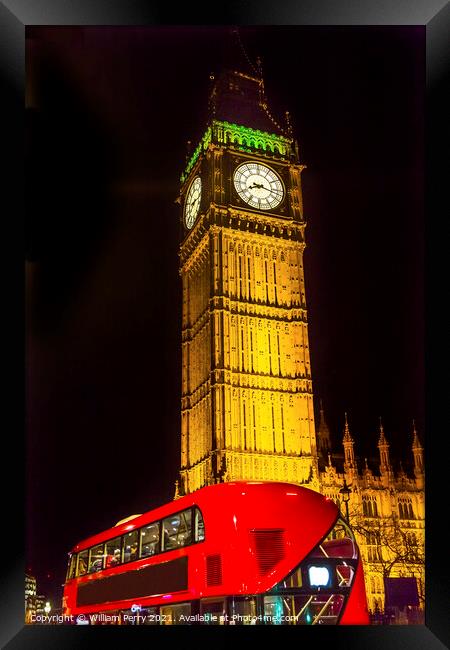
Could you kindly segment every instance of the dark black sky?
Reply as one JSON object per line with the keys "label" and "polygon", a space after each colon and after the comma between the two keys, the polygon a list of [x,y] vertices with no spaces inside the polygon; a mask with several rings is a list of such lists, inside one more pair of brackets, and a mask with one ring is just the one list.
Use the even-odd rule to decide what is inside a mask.
{"label": "dark black sky", "polygon": [[[28,203],[27,254],[27,477],[28,565],[51,595],[63,582],[67,550],[77,542],[130,514],[143,512],[172,498],[179,462],[180,358],[181,299],[177,257],[179,237],[177,194],[188,139],[197,137],[205,124],[210,72],[218,72],[229,54],[228,28],[186,27],[149,28],[29,28],[27,36],[28,133],[27,152]],[[424,410],[423,281],[423,139],[424,27],[241,27],[241,35],[251,57],[262,56],[268,100],[275,115],[290,111],[302,158],[305,213],[308,221],[305,261],[314,392],[323,398],[335,445],[339,447],[345,409],[360,455],[375,455],[379,414],[395,455],[409,449],[413,416],[423,437]]]}

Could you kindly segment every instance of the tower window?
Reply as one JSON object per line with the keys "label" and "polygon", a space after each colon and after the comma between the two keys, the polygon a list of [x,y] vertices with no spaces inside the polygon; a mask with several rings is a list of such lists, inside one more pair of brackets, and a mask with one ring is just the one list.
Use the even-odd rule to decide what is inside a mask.
{"label": "tower window", "polygon": [[268,273],[267,264],[267,260],[264,260],[265,272],[265,285],[266,299],[267,303],[269,299],[268,294]]}
{"label": "tower window", "polygon": [[244,448],[246,451],[247,447],[247,433],[246,426],[247,428],[246,417],[246,403],[247,402],[243,401],[243,426],[244,444]]}
{"label": "tower window", "polygon": [[281,364],[280,345],[280,339],[278,331],[277,334],[277,345],[278,363],[279,373],[281,376]]}
{"label": "tower window", "polygon": [[274,260],[273,265],[274,284],[274,292],[275,302],[277,302],[277,285],[276,268],[276,264]]}
{"label": "tower window", "polygon": [[242,298],[242,258],[243,257],[239,256],[239,298]]}
{"label": "tower window", "polygon": [[275,423],[274,410],[273,403],[271,407],[272,419],[272,423],[273,443],[273,451],[276,451],[276,442],[275,427]]}

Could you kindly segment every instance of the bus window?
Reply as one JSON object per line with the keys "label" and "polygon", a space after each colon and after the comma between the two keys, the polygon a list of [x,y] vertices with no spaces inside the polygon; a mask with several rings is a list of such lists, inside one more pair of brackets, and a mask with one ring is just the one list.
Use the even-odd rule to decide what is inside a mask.
{"label": "bus window", "polygon": [[72,554],[69,558],[67,574],[67,580],[73,579],[75,577],[76,563],[77,556],[76,554]]}
{"label": "bus window", "polygon": [[123,559],[124,563],[133,561],[138,558],[138,539],[139,531],[136,529],[126,534],[123,539],[124,548],[123,555]]}
{"label": "bus window", "polygon": [[77,576],[79,576],[83,575],[87,573],[87,568],[88,550],[84,550],[78,554],[77,572]]}
{"label": "bus window", "polygon": [[328,594],[306,595],[308,594],[300,595],[287,594],[283,596],[264,596],[264,620],[265,624],[276,625],[284,624],[295,625],[326,624],[327,625],[336,624],[340,613],[344,603],[344,596],[340,594]]}
{"label": "bus window", "polygon": [[354,536],[350,529],[344,521],[339,519],[331,532],[323,542],[311,553],[311,557],[329,557],[351,559],[357,559],[357,548],[355,542]]}
{"label": "bus window", "polygon": [[155,523],[140,529],[140,557],[146,557],[155,554],[159,552],[159,523]]}
{"label": "bus window", "polygon": [[204,541],[205,538],[204,523],[203,517],[201,511],[197,508],[195,508],[195,541],[197,542]]}
{"label": "bus window", "polygon": [[[283,607],[283,598],[279,596],[268,596],[264,598],[264,621],[275,625],[279,625],[283,624],[283,616],[285,613]],[[292,598],[291,600],[293,601],[296,599]],[[290,614],[292,610],[288,610]]]}
{"label": "bus window", "polygon": [[255,625],[257,620],[256,615],[256,601],[254,596],[236,597],[232,596],[229,600],[230,624],[235,625]]}
{"label": "bus window", "polygon": [[113,539],[106,542],[105,549],[106,560],[105,563],[105,568],[113,567],[121,563],[121,536]]}
{"label": "bus window", "polygon": [[143,617],[138,621],[139,624],[144,625],[159,625],[159,611],[157,607],[142,607],[138,613]]}
{"label": "bus window", "polygon": [[296,570],[279,583],[275,588],[279,588],[283,589],[290,588],[302,588],[303,584],[302,568],[301,565],[295,569]]}
{"label": "bus window", "polygon": [[176,604],[165,606],[160,608],[160,621],[161,625],[169,625],[190,624],[188,618],[191,614],[191,603],[184,603],[182,604]]}
{"label": "bus window", "polygon": [[169,550],[185,546],[192,543],[191,526],[191,509],[189,509],[171,516],[163,520],[163,550]]}
{"label": "bus window", "polygon": [[226,615],[225,601],[223,598],[217,600],[207,599],[201,600],[201,615],[204,617],[203,624],[208,625],[225,625]]}
{"label": "bus window", "polygon": [[88,573],[91,573],[103,570],[104,548],[104,544],[100,544],[91,548],[89,554],[89,558]]}

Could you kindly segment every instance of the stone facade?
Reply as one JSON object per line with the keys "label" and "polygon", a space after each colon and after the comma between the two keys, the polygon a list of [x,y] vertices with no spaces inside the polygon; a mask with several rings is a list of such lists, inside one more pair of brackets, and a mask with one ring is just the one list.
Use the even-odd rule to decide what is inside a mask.
{"label": "stone facade", "polygon": [[[346,416],[342,444],[344,453],[332,453],[330,433],[321,407],[317,437],[317,444],[319,451],[319,471],[320,491],[338,504],[342,512],[346,515],[345,495],[341,492],[345,485],[350,487],[348,498],[348,516],[360,546],[364,567],[368,605],[372,612],[385,610],[384,577],[415,577],[417,582],[420,604],[423,609],[425,596],[424,590],[425,580],[424,569],[425,515],[423,450],[414,424],[411,438],[410,459],[404,458],[395,472],[389,455],[389,445],[381,421],[378,444],[378,458],[371,459],[370,466],[367,457],[361,462],[355,456],[354,443]],[[403,468],[403,463],[412,465],[412,475],[408,476]]]}

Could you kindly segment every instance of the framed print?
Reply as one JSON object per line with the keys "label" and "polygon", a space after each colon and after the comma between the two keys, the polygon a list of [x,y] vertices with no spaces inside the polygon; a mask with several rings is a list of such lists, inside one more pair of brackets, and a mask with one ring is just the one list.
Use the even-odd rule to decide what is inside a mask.
{"label": "framed print", "polygon": [[[23,292],[26,304],[18,344],[25,372],[18,379],[18,434],[8,438],[7,458],[18,463],[8,488],[5,518],[23,509],[23,527],[14,528],[4,609],[6,647],[62,647],[130,634],[182,635],[223,634],[301,634],[298,626],[328,625],[331,643],[441,648],[448,640],[448,583],[440,560],[443,534],[443,456],[434,433],[439,428],[432,362],[439,350],[439,334],[432,335],[431,288],[439,287],[441,256],[431,252],[433,214],[442,212],[439,193],[442,104],[439,93],[444,71],[443,8],[436,2],[402,15],[401,4],[379,16],[368,2],[333,15],[327,5],[281,7],[275,16],[269,6],[249,4],[222,17],[168,16],[158,5],[84,4],[47,3],[14,5],[11,0],[2,5],[3,52],[13,118],[25,98],[25,182],[16,194],[8,181],[5,197],[25,196]],[[19,179],[23,161],[10,129],[11,173]]]}

